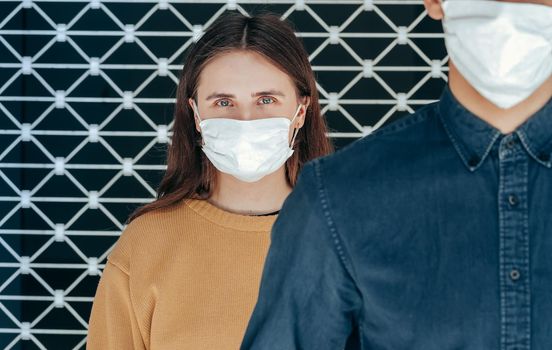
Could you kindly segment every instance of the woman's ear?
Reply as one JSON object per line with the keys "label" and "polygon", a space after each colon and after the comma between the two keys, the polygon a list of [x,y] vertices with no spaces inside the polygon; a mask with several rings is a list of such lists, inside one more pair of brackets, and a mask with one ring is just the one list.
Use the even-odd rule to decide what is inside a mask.
{"label": "woman's ear", "polygon": [[198,117],[195,110],[193,101],[194,103],[193,97],[192,97],[188,99],[188,103],[190,107],[192,110],[193,115],[196,129],[199,132],[201,132],[201,130],[199,126]]}
{"label": "woman's ear", "polygon": [[303,100],[303,104],[305,107],[305,113],[307,108],[308,110],[308,106],[309,106],[311,101],[310,96],[304,96]]}
{"label": "woman's ear", "polygon": [[297,128],[301,128],[304,124],[308,108],[310,104],[310,96],[306,96],[302,97],[301,102],[302,106],[298,113],[297,118],[298,119],[297,124]]}
{"label": "woman's ear", "polygon": [[442,1],[444,0],[424,0],[424,5],[428,14],[428,16],[435,20],[442,20],[444,16],[444,13],[442,9]]}

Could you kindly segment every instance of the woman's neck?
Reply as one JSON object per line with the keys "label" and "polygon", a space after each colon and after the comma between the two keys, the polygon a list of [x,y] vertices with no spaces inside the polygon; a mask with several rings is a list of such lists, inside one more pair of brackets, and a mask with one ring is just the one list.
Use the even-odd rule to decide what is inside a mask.
{"label": "woman's neck", "polygon": [[262,178],[259,181],[251,183],[243,182],[228,174],[217,172],[217,184],[211,196],[208,200],[214,205],[227,211],[247,215],[255,215],[271,213],[279,210],[292,189],[286,180],[284,165],[279,170]]}

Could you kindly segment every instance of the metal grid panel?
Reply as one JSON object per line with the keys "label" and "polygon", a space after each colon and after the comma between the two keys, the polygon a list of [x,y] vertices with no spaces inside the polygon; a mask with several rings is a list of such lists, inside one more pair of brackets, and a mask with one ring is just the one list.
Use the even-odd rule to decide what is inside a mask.
{"label": "metal grid panel", "polygon": [[164,170],[164,153],[171,140],[171,116],[175,90],[185,51],[217,17],[229,10],[252,14],[269,9],[291,20],[308,50],[317,79],[324,113],[331,129],[329,136],[340,147],[437,98],[446,79],[447,59],[440,25],[426,17],[421,0],[265,1],[166,1],[113,1],[109,0],[71,1],[0,1],[0,150],[0,346],[9,349],[83,349],[86,341],[87,322],[94,293],[108,254],[124,226],[127,215],[135,205],[151,201],[155,195],[154,189]]}

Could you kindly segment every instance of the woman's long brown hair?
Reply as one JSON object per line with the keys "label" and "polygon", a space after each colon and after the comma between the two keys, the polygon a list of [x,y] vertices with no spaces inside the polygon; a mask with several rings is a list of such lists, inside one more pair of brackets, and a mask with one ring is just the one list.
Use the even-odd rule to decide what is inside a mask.
{"label": "woman's long brown hair", "polygon": [[127,224],[137,217],[150,211],[171,206],[184,199],[192,198],[201,199],[209,199],[216,180],[216,170],[201,149],[201,134],[195,129],[194,113],[187,102],[190,97],[197,98],[197,86],[200,73],[205,65],[217,55],[235,50],[245,50],[255,52],[265,57],[281,70],[289,75],[294,82],[299,97],[310,96],[310,103],[306,113],[304,124],[296,136],[293,155],[286,161],[286,177],[290,186],[294,186],[300,171],[306,162],[320,156],[326,155],[334,150],[326,135],[327,127],[321,112],[315,78],[308,59],[308,55],[301,42],[296,36],[291,25],[281,19],[276,15],[267,13],[249,17],[236,12],[230,12],[216,20],[190,50],[186,57],[177,90],[173,133],[168,151],[166,172],[157,189],[157,198],[151,202],[135,209],[127,220]]}

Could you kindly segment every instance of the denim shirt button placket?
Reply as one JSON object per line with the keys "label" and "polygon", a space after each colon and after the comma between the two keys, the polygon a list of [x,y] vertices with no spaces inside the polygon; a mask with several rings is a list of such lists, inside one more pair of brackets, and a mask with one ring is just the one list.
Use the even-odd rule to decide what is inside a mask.
{"label": "denim shirt button placket", "polygon": [[500,250],[499,259],[501,306],[501,350],[530,350],[530,319],[531,315],[529,261],[529,241],[528,212],[526,200],[528,189],[528,169],[529,155],[524,150],[521,143],[516,140],[516,134],[511,134],[503,137],[499,146],[499,198],[503,198],[499,204],[499,232]]}

